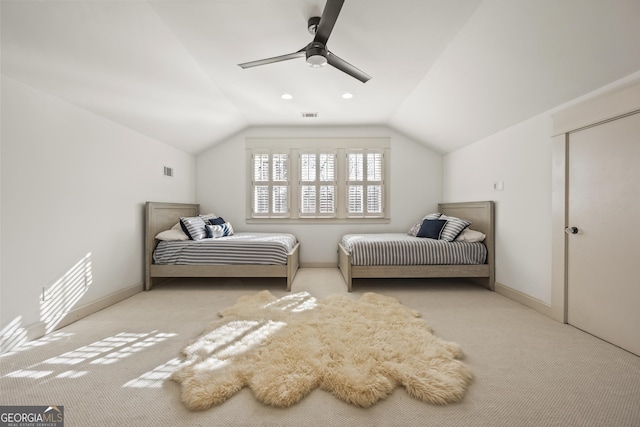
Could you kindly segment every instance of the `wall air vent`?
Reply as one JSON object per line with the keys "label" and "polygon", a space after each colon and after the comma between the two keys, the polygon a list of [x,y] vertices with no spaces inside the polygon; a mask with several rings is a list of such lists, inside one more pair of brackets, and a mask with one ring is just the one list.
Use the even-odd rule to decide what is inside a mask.
{"label": "wall air vent", "polygon": [[318,113],[316,112],[302,112],[302,117],[305,118],[316,118],[318,117]]}
{"label": "wall air vent", "polygon": [[174,172],[172,167],[164,166],[163,167],[163,175],[166,177],[170,177],[171,179],[174,175]]}

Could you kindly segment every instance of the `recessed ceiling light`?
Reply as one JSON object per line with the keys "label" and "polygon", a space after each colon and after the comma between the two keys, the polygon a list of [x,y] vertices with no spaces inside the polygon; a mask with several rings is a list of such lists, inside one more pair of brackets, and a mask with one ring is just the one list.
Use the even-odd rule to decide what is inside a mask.
{"label": "recessed ceiling light", "polygon": [[281,98],[284,100],[290,100],[294,97],[292,95],[288,93],[285,93],[281,95]]}
{"label": "recessed ceiling light", "polygon": [[351,93],[347,92],[342,95],[342,98],[346,99],[350,99],[353,98],[354,95]]}

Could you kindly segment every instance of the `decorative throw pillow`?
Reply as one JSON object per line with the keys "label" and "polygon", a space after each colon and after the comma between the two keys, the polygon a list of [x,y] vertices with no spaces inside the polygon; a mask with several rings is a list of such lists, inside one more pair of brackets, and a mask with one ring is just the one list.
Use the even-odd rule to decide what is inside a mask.
{"label": "decorative throw pillow", "polygon": [[225,223],[226,221],[221,217],[217,217],[215,218],[210,218],[208,221],[209,224],[214,225],[221,225]]}
{"label": "decorative throw pillow", "polygon": [[445,215],[441,215],[439,219],[444,219],[448,221],[442,231],[440,239],[451,242],[455,240],[462,232],[466,228],[471,224],[471,222],[458,218],[454,217],[450,217]]}
{"label": "decorative throw pillow", "polygon": [[221,225],[214,225],[208,224],[205,226],[206,232],[208,238],[217,238],[221,237],[230,236],[234,234],[233,229],[230,223],[224,223]]}
{"label": "decorative throw pillow", "polygon": [[437,219],[443,214],[439,213],[432,213],[425,216],[419,221],[414,224],[407,233],[408,235],[416,237],[418,232],[419,231],[422,224],[425,219]]}
{"label": "decorative throw pillow", "polygon": [[437,219],[425,219],[422,223],[420,228],[416,236],[417,237],[436,239],[440,239],[442,231],[447,223],[447,220]]}
{"label": "decorative throw pillow", "polygon": [[423,220],[421,220],[417,222],[409,229],[410,230],[406,233],[411,236],[416,237],[417,234],[422,224]]}
{"label": "decorative throw pillow", "polygon": [[159,233],[155,236],[156,239],[164,241],[180,241],[189,240],[189,236],[186,235],[182,230],[174,229],[163,231]]}
{"label": "decorative throw pillow", "polygon": [[199,217],[181,217],[180,220],[181,226],[184,232],[188,235],[190,239],[195,240],[200,240],[206,237],[205,222],[202,218],[198,216]]}

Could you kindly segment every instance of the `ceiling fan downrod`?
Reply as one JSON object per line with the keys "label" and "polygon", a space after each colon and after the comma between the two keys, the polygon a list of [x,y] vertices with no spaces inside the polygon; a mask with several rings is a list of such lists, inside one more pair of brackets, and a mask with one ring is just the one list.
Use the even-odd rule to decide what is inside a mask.
{"label": "ceiling fan downrod", "polygon": [[316,36],[315,35],[317,31],[320,21],[321,18],[316,16],[317,17],[313,17],[309,18],[308,23],[308,32],[312,35]]}

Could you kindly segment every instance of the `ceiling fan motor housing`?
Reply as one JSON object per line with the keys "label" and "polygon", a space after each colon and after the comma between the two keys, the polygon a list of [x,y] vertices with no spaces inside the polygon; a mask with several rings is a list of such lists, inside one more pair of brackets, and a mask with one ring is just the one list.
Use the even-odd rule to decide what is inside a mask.
{"label": "ceiling fan motor housing", "polygon": [[306,63],[312,67],[320,67],[326,65],[327,61],[327,52],[326,48],[322,43],[312,42],[306,51]]}

